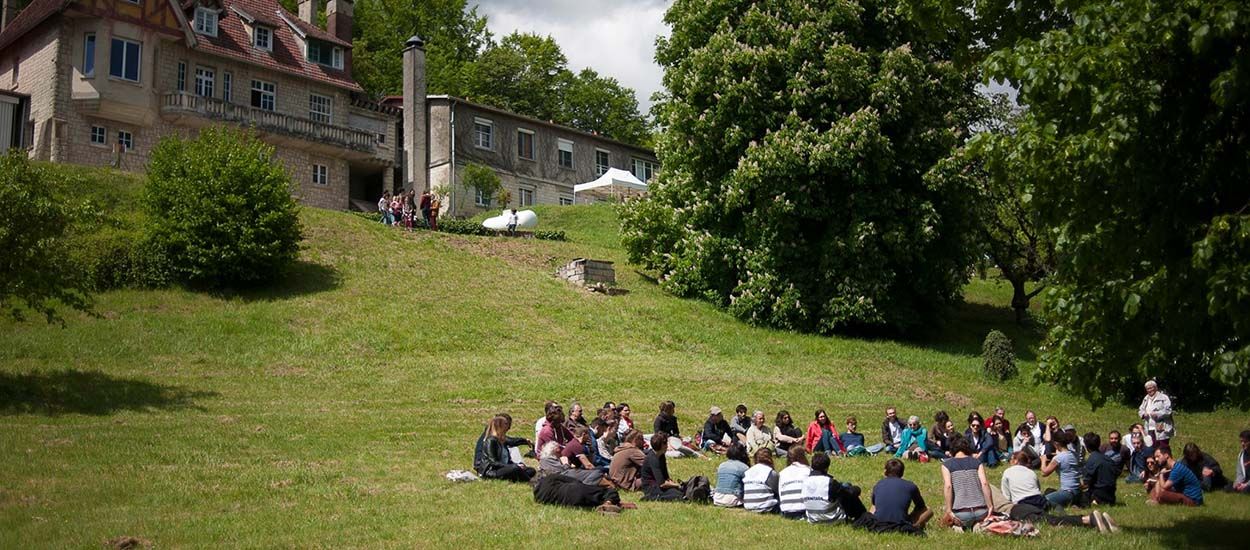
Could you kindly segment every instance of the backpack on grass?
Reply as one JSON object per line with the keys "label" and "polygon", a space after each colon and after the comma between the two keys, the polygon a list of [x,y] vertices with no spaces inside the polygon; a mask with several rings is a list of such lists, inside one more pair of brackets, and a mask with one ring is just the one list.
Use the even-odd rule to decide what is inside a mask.
{"label": "backpack on grass", "polygon": [[692,502],[705,503],[710,502],[711,498],[711,487],[708,478],[704,476],[695,476],[682,484],[682,490],[685,496],[685,500]]}

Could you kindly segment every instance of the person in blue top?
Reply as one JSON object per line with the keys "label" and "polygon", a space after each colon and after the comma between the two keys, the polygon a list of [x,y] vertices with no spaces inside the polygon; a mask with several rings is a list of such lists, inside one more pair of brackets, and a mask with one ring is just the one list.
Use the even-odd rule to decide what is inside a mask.
{"label": "person in blue top", "polygon": [[1071,436],[1065,431],[1057,431],[1052,434],[1052,441],[1057,451],[1053,458],[1043,457],[1041,473],[1045,477],[1058,472],[1060,484],[1059,490],[1046,495],[1046,500],[1061,514],[1065,506],[1081,501],[1080,472],[1077,459],[1069,445]]}
{"label": "person in blue top", "polygon": [[1203,504],[1203,494],[1200,480],[1184,462],[1175,460],[1169,448],[1161,447],[1155,449],[1155,461],[1164,468],[1151,485],[1147,503],[1152,504],[1181,504],[1189,506],[1198,506]]}
{"label": "person in blue top", "polygon": [[712,500],[714,505],[724,507],[741,507],[744,488],[743,481],[745,474],[749,468],[749,460],[746,448],[741,442],[734,441],[730,444],[726,452],[726,460],[719,465],[716,474],[716,485]]}
{"label": "person in blue top", "polygon": [[919,417],[914,415],[909,417],[907,427],[903,428],[899,446],[895,453],[895,458],[905,458],[925,462],[929,462],[929,455],[926,450],[927,430],[921,426]]}

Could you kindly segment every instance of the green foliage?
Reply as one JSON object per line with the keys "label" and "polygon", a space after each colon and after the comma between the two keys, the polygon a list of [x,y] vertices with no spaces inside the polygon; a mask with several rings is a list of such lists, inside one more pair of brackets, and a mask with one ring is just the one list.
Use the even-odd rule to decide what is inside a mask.
{"label": "green foliage", "polygon": [[568,241],[567,236],[563,230],[537,230],[532,233],[536,239],[554,241]]}
{"label": "green foliage", "polygon": [[638,103],[633,90],[623,86],[614,78],[604,77],[590,69],[585,69],[569,79],[562,105],[563,110],[562,121],[569,126],[589,132],[595,132],[628,143],[649,146],[651,141],[651,123],[640,114]]}
{"label": "green foliage", "polygon": [[482,226],[480,222],[476,222],[471,220],[449,219],[440,219],[438,222],[438,231],[447,233],[463,235],[493,236],[496,232]]}
{"label": "green foliage", "polygon": [[1250,140],[1250,69],[1244,54],[1250,30],[1250,6],[1238,0],[1135,0],[1128,3],[1071,3],[1073,25],[990,56],[986,66],[989,77],[1011,79],[1019,88],[1021,101],[1028,106],[1013,135],[993,135],[980,144],[991,157],[1006,159],[1013,170],[1029,175],[1028,191],[1044,223],[1057,231],[1056,250],[1059,259],[1046,299],[1050,330],[1039,373],[1100,405],[1110,399],[1134,399],[1145,376],[1156,376],[1187,406],[1214,405],[1231,389],[1245,405],[1250,359],[1250,325],[1245,314],[1250,285],[1245,266],[1250,264],[1245,218],[1250,199],[1248,151]]}
{"label": "green foliage", "polygon": [[127,234],[114,232],[102,238],[90,238],[90,247],[76,251],[75,261],[84,273],[92,288],[99,291],[122,288],[160,288],[170,286],[176,279],[172,266],[164,251],[152,241]]}
{"label": "green foliage", "polygon": [[466,165],[462,174],[462,182],[467,188],[476,190],[481,192],[484,197],[493,197],[502,190],[501,180],[494,170],[483,165],[471,162]]}
{"label": "green foliage", "polygon": [[741,4],[677,1],[665,16],[673,34],[659,43],[656,60],[664,67],[668,99],[656,110],[665,132],[656,144],[665,166],[646,199],[629,202],[622,211],[623,239],[632,260],[658,272],[662,287],[678,295],[704,297],[753,323],[803,331],[908,330],[932,320],[957,301],[970,258],[973,213],[968,199],[975,191],[958,180],[925,180],[921,177],[965,138],[974,103],[973,83],[947,59],[954,42],[929,36],[891,2],[869,0],[818,6],[779,0]]}
{"label": "green foliage", "polygon": [[567,58],[553,38],[534,34],[515,32],[506,36],[497,44],[490,45],[475,62],[466,67],[465,93],[468,99],[546,120],[561,120],[561,100],[568,82]]}
{"label": "green foliage", "polygon": [[510,190],[501,187],[497,190],[496,199],[500,204],[502,208],[507,208],[512,200],[512,195]]}
{"label": "green foliage", "polygon": [[301,236],[297,205],[291,194],[291,182],[284,168],[273,160],[273,149],[249,133],[234,129],[214,127],[203,129],[197,139],[187,140],[173,135],[162,139],[151,154],[144,200],[148,216],[147,239],[169,260],[171,269],[181,280],[209,286],[245,285],[270,281],[281,277],[297,258]]}
{"label": "green foliage", "polygon": [[353,76],[368,93],[376,97],[403,94],[403,76],[402,55],[405,43],[414,34],[426,40],[426,65],[427,89],[430,94],[464,95],[463,71],[492,40],[484,17],[478,14],[476,6],[468,9],[466,0],[426,0],[418,3],[407,0],[358,0],[354,6]]}
{"label": "green foliage", "polygon": [[1015,377],[1019,374],[1012,342],[1008,336],[997,330],[991,330],[986,336],[982,346],[983,372],[986,377],[992,380],[1001,382]]}
{"label": "green foliage", "polygon": [[44,315],[48,322],[61,321],[57,308],[91,311],[89,285],[78,268],[65,260],[69,253],[68,233],[71,225],[88,215],[87,208],[70,206],[70,202],[53,194],[52,188],[57,185],[44,168],[30,163],[23,151],[13,150],[0,157],[0,232],[0,308],[6,309],[13,318],[22,319],[25,308]]}

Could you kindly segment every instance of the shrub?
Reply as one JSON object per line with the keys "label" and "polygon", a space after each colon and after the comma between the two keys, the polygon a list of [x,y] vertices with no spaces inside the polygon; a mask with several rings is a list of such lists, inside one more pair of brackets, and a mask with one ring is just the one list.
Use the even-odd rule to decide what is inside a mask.
{"label": "shrub", "polygon": [[488,167],[475,163],[470,163],[466,165],[462,174],[462,182],[467,188],[475,190],[481,193],[487,199],[489,208],[489,200],[497,194],[501,188],[501,180],[494,170]]}
{"label": "shrub", "polygon": [[470,220],[450,219],[440,219],[438,222],[438,230],[441,232],[464,235],[493,236],[495,232],[482,226],[479,222],[475,222]]}
{"label": "shrub", "polygon": [[56,309],[60,306],[86,311],[91,307],[88,283],[73,263],[64,261],[70,252],[66,237],[70,226],[86,214],[68,206],[66,201],[54,196],[51,190],[55,185],[46,170],[30,163],[24,153],[14,150],[0,157],[0,221],[0,309],[6,309],[13,318],[21,319],[25,308],[44,315],[49,322],[60,319]]}
{"label": "shrub", "polygon": [[987,335],[983,344],[983,372],[989,378],[1000,382],[1015,377],[1018,373],[1012,341],[1002,331],[992,330]]}
{"label": "shrub", "polygon": [[138,288],[159,288],[168,286],[174,282],[175,277],[170,264],[162,249],[149,240],[126,234],[110,234],[93,240],[81,250],[76,258],[79,267],[85,275],[92,288],[98,291],[111,289],[131,287]]}
{"label": "shrub", "polygon": [[149,220],[147,230],[149,242],[168,258],[173,275],[189,282],[214,286],[246,285],[275,279],[283,275],[297,257],[301,235],[297,204],[292,196],[290,179],[284,168],[273,161],[273,149],[248,132],[226,128],[206,128],[196,139],[188,140],[175,136],[164,138],[152,152],[144,198]]}
{"label": "shrub", "polygon": [[567,241],[566,234],[561,230],[552,231],[544,230],[536,230],[534,233],[534,237],[541,240],[562,241]]}

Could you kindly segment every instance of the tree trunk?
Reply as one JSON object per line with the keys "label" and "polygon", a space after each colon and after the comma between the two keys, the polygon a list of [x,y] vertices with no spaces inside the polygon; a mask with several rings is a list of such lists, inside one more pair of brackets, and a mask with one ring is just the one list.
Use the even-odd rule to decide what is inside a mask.
{"label": "tree trunk", "polygon": [[1013,279],[1011,282],[1013,289],[1013,294],[1011,306],[1014,310],[1017,324],[1024,325],[1026,319],[1030,301],[1030,297],[1025,290],[1025,281],[1021,279],[1017,280]]}

